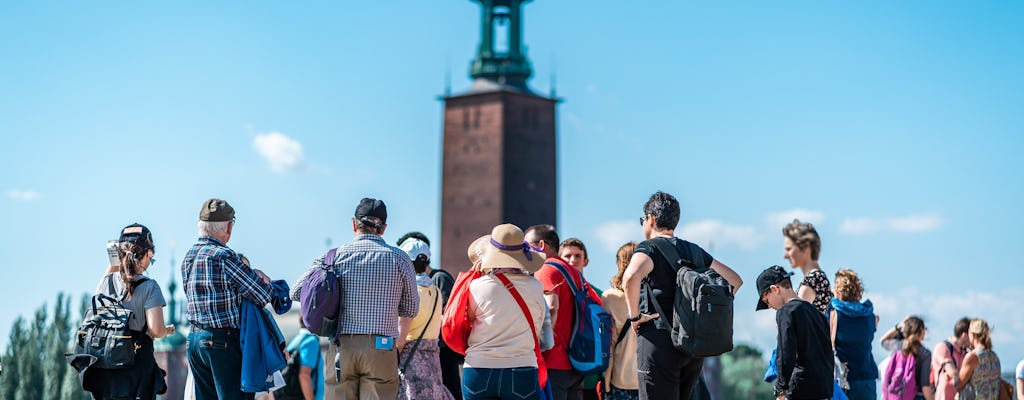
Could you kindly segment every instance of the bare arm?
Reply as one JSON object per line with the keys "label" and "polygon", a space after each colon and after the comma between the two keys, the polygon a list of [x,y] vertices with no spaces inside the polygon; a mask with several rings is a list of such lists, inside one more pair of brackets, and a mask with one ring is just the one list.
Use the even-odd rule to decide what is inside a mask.
{"label": "bare arm", "polygon": [[956,385],[956,390],[959,392],[968,384],[973,376],[973,373],[979,362],[977,355],[972,351],[965,356],[962,367],[959,372],[959,381]]}
{"label": "bare arm", "polygon": [[396,346],[398,351],[401,352],[404,345],[407,342],[407,338],[412,320],[412,318],[399,317],[399,334],[397,339],[396,337]]}
{"label": "bare arm", "polygon": [[[649,256],[643,253],[634,253],[623,275],[623,289],[625,293],[627,306],[627,318],[631,318],[641,314],[639,305],[640,301],[640,287],[643,280],[653,269],[653,261]],[[640,324],[644,323],[658,317],[658,314],[644,314],[639,321],[633,323],[632,325],[635,331]]]}
{"label": "bare arm", "polygon": [[[744,283],[741,277],[733,269],[716,259],[712,261],[711,268],[728,281],[732,287],[734,295]],[[653,269],[653,262],[652,267]]]}
{"label": "bare arm", "polygon": [[921,391],[925,400],[934,400],[934,392],[932,387],[930,386],[926,386],[922,388],[921,387]]}
{"label": "bare arm", "polygon": [[830,310],[829,323],[830,321],[830,333],[833,350],[835,349],[835,343],[837,331],[838,316],[837,311],[833,309],[834,310]]}
{"label": "bare arm", "polygon": [[164,326],[163,306],[155,306],[157,307],[152,307],[146,310],[146,319],[148,327],[148,332],[151,337],[155,339],[162,338],[174,332],[174,326]]}
{"label": "bare arm", "polygon": [[300,366],[298,378],[303,396],[306,400],[311,400],[315,399],[314,388],[312,380],[312,376],[313,372],[312,368],[305,366]]}
{"label": "bare arm", "polygon": [[800,298],[809,302],[813,302],[816,296],[816,291],[808,286],[804,285],[800,285],[798,289],[798,295]]}
{"label": "bare arm", "polygon": [[1016,381],[1016,395],[1018,400],[1024,400],[1024,378],[1017,378]]}

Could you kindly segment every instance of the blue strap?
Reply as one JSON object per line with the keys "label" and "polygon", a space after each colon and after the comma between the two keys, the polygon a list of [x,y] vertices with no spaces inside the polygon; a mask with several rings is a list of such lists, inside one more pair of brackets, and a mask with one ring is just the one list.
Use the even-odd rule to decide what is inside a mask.
{"label": "blue strap", "polygon": [[573,293],[574,297],[578,297],[580,294],[580,290],[576,285],[574,280],[572,279],[572,275],[566,270],[564,266],[554,262],[545,262],[546,265],[550,265],[556,268],[565,278],[568,282],[571,290]]}

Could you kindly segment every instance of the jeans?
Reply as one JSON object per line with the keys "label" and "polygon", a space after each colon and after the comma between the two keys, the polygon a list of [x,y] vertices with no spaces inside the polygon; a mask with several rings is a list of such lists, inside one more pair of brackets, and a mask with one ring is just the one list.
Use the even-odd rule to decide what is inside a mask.
{"label": "jeans", "polygon": [[877,396],[876,387],[876,380],[862,380],[858,381],[850,381],[849,384],[850,388],[845,392],[849,400],[876,400]]}
{"label": "jeans", "polygon": [[462,384],[463,398],[467,400],[488,400],[492,399],[511,400],[540,400],[540,395],[537,368],[531,367],[495,369],[485,368],[463,368]]}
{"label": "jeans", "polygon": [[239,331],[235,329],[196,329],[189,333],[187,348],[187,355],[190,369],[193,375],[196,399],[200,400],[215,399],[227,400],[234,399],[253,399],[254,394],[241,392],[241,376],[242,356],[239,338]]}

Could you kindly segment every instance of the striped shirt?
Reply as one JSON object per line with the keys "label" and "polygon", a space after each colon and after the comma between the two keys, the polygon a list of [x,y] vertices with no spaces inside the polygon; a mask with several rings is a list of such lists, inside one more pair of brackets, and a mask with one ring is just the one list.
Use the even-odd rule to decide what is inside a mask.
{"label": "striped shirt", "polygon": [[272,289],[270,283],[264,283],[256,273],[242,262],[241,257],[223,243],[213,237],[203,236],[188,251],[182,263],[181,271],[187,303],[187,317],[190,322],[208,328],[240,328],[240,303],[243,297],[252,301],[260,306],[266,305],[271,299]]}
{"label": "striped shirt", "polygon": [[[352,242],[338,248],[333,266],[340,279],[342,298],[342,313],[339,323],[339,334],[371,334],[398,338],[398,317],[414,318],[419,310],[419,299],[413,265],[407,254],[399,248],[388,245],[378,234],[358,234]],[[312,267],[292,286],[291,299],[300,301],[301,288],[308,275],[324,261],[322,255],[313,261]]]}

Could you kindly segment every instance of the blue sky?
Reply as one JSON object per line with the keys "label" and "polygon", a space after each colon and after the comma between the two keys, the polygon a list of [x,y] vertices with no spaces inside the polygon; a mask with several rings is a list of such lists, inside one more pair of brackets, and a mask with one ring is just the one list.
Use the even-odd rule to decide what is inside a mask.
{"label": "blue sky", "polygon": [[[988,318],[994,326],[995,349],[1010,367],[1024,355],[1024,263],[1016,252],[1024,219],[1024,113],[1024,3],[1010,1],[692,2],[646,5],[538,0],[525,6],[525,42],[535,70],[532,88],[549,94],[554,73],[559,97],[559,231],[582,239],[592,248],[588,278],[602,287],[614,271],[614,248],[641,235],[637,221],[645,198],[658,188],[677,195],[683,204],[681,232],[739,271],[750,284],[738,296],[737,339],[766,347],[774,341],[773,315],[753,312],[755,276],[766,265],[783,264],[780,226],[795,215],[816,223],[823,238],[822,265],[831,277],[839,266],[860,271],[886,327],[910,313],[923,314],[930,328],[929,344],[947,335],[954,320],[964,314]],[[0,346],[6,346],[11,322],[65,291],[77,294],[92,290],[105,266],[104,243],[130,222],[142,222],[154,230],[159,263],[148,274],[166,283],[172,252],[178,260],[195,237],[195,220],[202,201],[213,196],[228,199],[238,211],[238,226],[230,244],[274,277],[294,280],[331,238],[336,245],[351,238],[348,220],[359,197],[384,198],[390,210],[388,241],[413,228],[439,238],[441,102],[448,70],[454,92],[469,87],[468,66],[478,41],[478,7],[469,1],[391,3],[371,2],[196,2],[175,4],[10,2],[0,5],[0,119],[4,125],[0,140],[0,266],[8,280],[0,313]]]}

